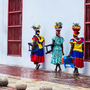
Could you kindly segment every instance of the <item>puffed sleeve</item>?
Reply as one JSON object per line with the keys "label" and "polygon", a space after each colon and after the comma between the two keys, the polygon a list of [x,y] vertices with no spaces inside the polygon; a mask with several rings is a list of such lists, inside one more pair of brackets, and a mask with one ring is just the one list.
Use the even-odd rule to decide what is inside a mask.
{"label": "puffed sleeve", "polygon": [[82,44],[84,44],[84,37],[79,38],[81,39],[80,42]]}
{"label": "puffed sleeve", "polygon": [[76,40],[72,38],[72,40],[71,38],[69,42],[71,45],[71,41],[73,43],[76,43]]}
{"label": "puffed sleeve", "polygon": [[83,45],[84,43],[84,37],[83,39]]}
{"label": "puffed sleeve", "polygon": [[64,41],[64,38],[62,36],[61,38],[61,43],[65,42]]}
{"label": "puffed sleeve", "polygon": [[55,40],[56,37],[54,36],[52,39],[52,41]]}

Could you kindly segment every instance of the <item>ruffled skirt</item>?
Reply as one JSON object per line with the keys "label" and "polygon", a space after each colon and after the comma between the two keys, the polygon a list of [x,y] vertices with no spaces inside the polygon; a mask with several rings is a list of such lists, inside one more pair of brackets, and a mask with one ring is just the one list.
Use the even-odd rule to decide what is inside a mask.
{"label": "ruffled skirt", "polygon": [[83,52],[76,51],[72,51],[71,56],[75,58],[75,62],[74,63],[75,67],[79,68],[83,68],[84,67],[83,56]]}
{"label": "ruffled skirt", "polygon": [[31,53],[31,61],[35,63],[33,64],[39,63],[43,63],[44,61],[44,49],[42,48],[43,49],[39,49],[39,51],[34,53]]}
{"label": "ruffled skirt", "polygon": [[62,64],[62,51],[60,50],[54,50],[52,53],[51,63],[55,65],[58,64]]}

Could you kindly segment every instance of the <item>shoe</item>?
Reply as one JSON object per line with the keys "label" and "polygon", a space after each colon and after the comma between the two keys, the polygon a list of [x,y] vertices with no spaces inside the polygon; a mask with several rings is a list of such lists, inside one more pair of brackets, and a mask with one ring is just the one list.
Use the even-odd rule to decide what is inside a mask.
{"label": "shoe", "polygon": [[57,72],[57,69],[55,69],[55,72]]}
{"label": "shoe", "polygon": [[76,75],[79,75],[79,73],[76,73]]}
{"label": "shoe", "polygon": [[40,65],[39,63],[36,68],[39,69]]}
{"label": "shoe", "polygon": [[73,71],[73,75],[78,75],[80,74],[76,72],[74,73]]}
{"label": "shoe", "polygon": [[62,71],[63,70],[58,70],[58,73],[61,73]]}

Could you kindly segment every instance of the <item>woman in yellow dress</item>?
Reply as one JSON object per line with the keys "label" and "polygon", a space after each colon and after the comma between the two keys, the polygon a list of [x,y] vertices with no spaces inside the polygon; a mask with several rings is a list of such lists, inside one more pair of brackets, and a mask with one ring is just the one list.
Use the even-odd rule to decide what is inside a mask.
{"label": "woman in yellow dress", "polygon": [[83,58],[84,44],[84,38],[82,37],[78,37],[79,33],[79,31],[81,27],[76,23],[76,25],[75,23],[72,27],[73,31],[73,37],[70,41],[69,43],[71,44],[71,48],[68,56],[71,56],[75,58],[74,64],[75,66],[74,72],[72,72],[76,75],[79,75],[78,68],[83,68],[84,66]]}

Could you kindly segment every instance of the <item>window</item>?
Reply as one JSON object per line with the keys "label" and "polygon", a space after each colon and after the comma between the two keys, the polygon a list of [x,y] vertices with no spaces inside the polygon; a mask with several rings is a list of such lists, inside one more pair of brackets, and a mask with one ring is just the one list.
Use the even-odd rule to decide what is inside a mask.
{"label": "window", "polygon": [[84,34],[85,41],[84,46],[84,58],[86,61],[90,61],[90,0],[85,0],[85,18],[84,27],[85,25]]}
{"label": "window", "polygon": [[7,47],[8,47],[7,50],[7,54],[13,56],[21,56],[22,54],[22,0],[8,0],[8,39],[7,44],[8,42]]}

